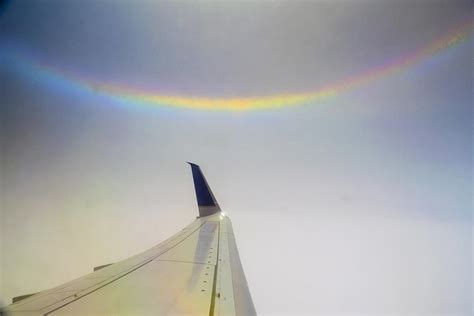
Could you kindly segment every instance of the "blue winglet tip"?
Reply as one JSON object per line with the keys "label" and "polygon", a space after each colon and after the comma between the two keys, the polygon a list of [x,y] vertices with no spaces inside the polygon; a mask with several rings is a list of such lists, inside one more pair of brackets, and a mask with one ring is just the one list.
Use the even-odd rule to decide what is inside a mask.
{"label": "blue winglet tip", "polygon": [[194,185],[200,217],[214,214],[220,212],[220,208],[200,168],[197,164],[190,162],[186,162],[191,166]]}

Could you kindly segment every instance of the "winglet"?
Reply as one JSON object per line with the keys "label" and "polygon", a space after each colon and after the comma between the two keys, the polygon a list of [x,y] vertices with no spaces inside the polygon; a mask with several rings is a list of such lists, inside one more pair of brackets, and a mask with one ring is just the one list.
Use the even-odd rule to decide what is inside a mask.
{"label": "winglet", "polygon": [[191,166],[196,196],[199,209],[199,217],[207,216],[221,212],[221,210],[201,170],[199,166],[191,162],[187,162]]}

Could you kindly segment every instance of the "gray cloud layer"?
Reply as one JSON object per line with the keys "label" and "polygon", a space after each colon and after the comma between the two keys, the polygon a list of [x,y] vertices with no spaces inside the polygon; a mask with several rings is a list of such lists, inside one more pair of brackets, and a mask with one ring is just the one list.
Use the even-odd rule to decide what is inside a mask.
{"label": "gray cloud layer", "polygon": [[[145,108],[130,104],[124,106],[106,98],[82,94],[17,71],[14,65],[1,65],[2,180],[0,296],[7,304],[13,296],[45,289],[89,272],[93,266],[119,260],[152,246],[194,219],[196,209],[190,175],[184,160],[200,162],[222,207],[233,219],[239,249],[257,310],[264,315],[314,314],[389,315],[470,315],[472,302],[472,174],[472,39],[426,60],[411,69],[380,80],[327,101],[298,108],[252,113],[221,113]],[[29,52],[39,60],[87,77],[200,95],[245,95],[304,90],[358,73],[424,45],[472,13],[470,2],[337,2],[271,2],[195,3],[187,2],[134,3],[90,2],[50,2],[44,3],[12,3],[0,18],[1,49],[15,48]]]}

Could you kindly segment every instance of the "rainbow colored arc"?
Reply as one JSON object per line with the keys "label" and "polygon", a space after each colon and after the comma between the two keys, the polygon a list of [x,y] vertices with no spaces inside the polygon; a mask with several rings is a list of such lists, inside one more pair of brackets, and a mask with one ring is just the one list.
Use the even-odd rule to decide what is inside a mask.
{"label": "rainbow colored arc", "polygon": [[474,20],[470,19],[454,28],[434,41],[407,55],[384,64],[357,75],[335,83],[330,84],[310,92],[302,93],[290,93],[274,95],[252,97],[228,98],[197,97],[174,95],[168,95],[140,89],[115,84],[95,83],[66,75],[48,66],[33,63],[33,67],[38,71],[48,73],[50,78],[69,82],[93,92],[108,96],[127,102],[157,107],[164,107],[162,106],[199,110],[232,111],[245,111],[271,109],[287,107],[316,102],[336,96],[344,92],[383,77],[405,69],[418,63],[427,57],[460,43],[468,38],[474,25]]}

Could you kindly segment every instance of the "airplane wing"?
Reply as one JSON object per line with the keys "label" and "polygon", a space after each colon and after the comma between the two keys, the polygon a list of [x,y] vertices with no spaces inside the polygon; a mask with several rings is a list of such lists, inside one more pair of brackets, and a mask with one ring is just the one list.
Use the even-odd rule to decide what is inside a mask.
{"label": "airplane wing", "polygon": [[230,219],[223,214],[199,166],[190,162],[199,210],[197,219],[178,233],[149,250],[117,263],[96,267],[94,272],[62,285],[31,295],[25,295],[15,298],[13,303],[1,311],[2,315],[199,315],[256,315],[240,260]]}

